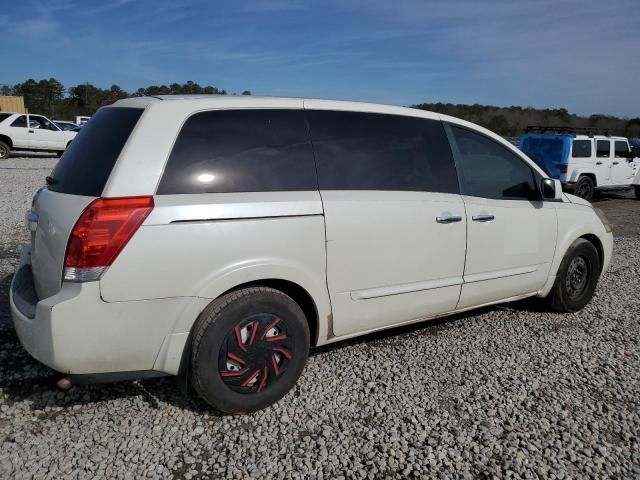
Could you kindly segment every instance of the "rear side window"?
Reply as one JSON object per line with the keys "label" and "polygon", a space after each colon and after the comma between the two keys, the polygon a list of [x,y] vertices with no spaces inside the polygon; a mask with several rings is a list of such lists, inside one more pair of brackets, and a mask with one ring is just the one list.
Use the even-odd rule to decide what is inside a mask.
{"label": "rear side window", "polygon": [[58,163],[51,175],[53,179],[48,188],[52,191],[69,194],[89,196],[100,196],[123,147],[144,110],[137,108],[128,108],[111,107],[100,109],[82,129],[74,139],[69,147]]}
{"label": "rear side window", "polygon": [[572,158],[587,158],[591,157],[591,140],[574,140],[572,150]]}
{"label": "rear side window", "polygon": [[27,126],[27,119],[26,115],[22,115],[16,119],[11,123],[11,126],[14,127],[26,128]]}
{"label": "rear side window", "polygon": [[244,110],[209,111],[195,114],[187,120],[178,137],[170,156],[158,189],[158,194],[220,193],[239,192],[292,191],[318,190],[313,155],[303,110],[266,109]]}
{"label": "rear side window", "polygon": [[630,156],[630,151],[627,142],[621,141],[615,141],[615,156],[618,158],[626,158]]}
{"label": "rear side window", "polygon": [[451,126],[459,154],[457,165],[462,177],[462,193],[466,195],[497,199],[526,200],[534,200],[539,199],[538,178],[534,171],[525,161],[505,147],[488,137],[464,128]]}
{"label": "rear side window", "polygon": [[608,140],[597,140],[597,143],[596,152],[597,157],[609,157],[610,155],[611,142]]}
{"label": "rear side window", "polygon": [[13,114],[9,113],[1,113],[0,111],[0,123],[1,123]]}
{"label": "rear side window", "polygon": [[434,192],[459,193],[459,188],[453,158],[443,125],[437,121],[413,117],[383,114],[355,112],[307,110],[318,167],[320,189],[331,190],[429,191]]}

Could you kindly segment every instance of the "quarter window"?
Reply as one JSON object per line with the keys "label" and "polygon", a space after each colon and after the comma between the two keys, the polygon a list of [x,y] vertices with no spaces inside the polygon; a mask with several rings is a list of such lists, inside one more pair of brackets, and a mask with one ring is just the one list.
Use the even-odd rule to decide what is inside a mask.
{"label": "quarter window", "polygon": [[26,115],[22,115],[12,122],[11,126],[14,127],[26,128],[27,126],[27,119]]}
{"label": "quarter window", "polygon": [[597,144],[596,153],[597,157],[609,157],[610,155],[611,142],[608,140],[597,140]]}
{"label": "quarter window", "polygon": [[459,193],[459,187],[452,155],[443,125],[438,121],[407,116],[341,111],[307,110],[318,168],[319,188],[326,190],[430,191],[434,192]]}
{"label": "quarter window", "polygon": [[592,145],[590,140],[574,140],[572,150],[572,158],[587,158],[591,157]]}
{"label": "quarter window", "polygon": [[615,141],[615,157],[620,158],[626,158],[630,156],[630,152],[628,143],[623,141]]}
{"label": "quarter window", "polygon": [[244,110],[209,111],[195,114],[187,120],[178,137],[170,156],[158,189],[158,194],[215,193],[273,191],[295,191],[318,190],[313,155],[303,110],[257,109]]}
{"label": "quarter window", "polygon": [[464,128],[451,126],[459,154],[456,160],[458,168],[462,178],[462,193],[466,195],[488,198],[537,200],[541,197],[537,185],[538,176],[521,158],[493,140],[483,135]]}

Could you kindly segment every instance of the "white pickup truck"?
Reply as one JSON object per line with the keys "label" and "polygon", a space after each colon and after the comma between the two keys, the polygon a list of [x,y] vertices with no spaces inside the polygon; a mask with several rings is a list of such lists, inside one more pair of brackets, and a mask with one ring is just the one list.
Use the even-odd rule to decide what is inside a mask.
{"label": "white pickup truck", "polygon": [[77,132],[61,130],[54,122],[41,115],[20,113],[0,112],[0,160],[8,158],[12,150],[55,152],[60,156],[76,136]]}
{"label": "white pickup truck", "polygon": [[561,181],[565,189],[584,199],[591,201],[597,191],[620,190],[635,189],[636,198],[640,199],[640,159],[636,155],[636,149],[632,149],[627,138],[609,135],[605,132],[593,132],[583,129],[568,127],[528,127],[519,144],[521,149],[553,178]]}

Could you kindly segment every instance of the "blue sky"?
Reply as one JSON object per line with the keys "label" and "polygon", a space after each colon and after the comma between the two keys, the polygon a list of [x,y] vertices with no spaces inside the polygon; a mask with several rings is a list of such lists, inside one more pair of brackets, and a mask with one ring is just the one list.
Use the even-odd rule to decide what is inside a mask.
{"label": "blue sky", "polygon": [[477,103],[562,108],[582,114],[603,113],[634,117],[640,116],[640,5],[638,0],[385,0],[270,1],[142,0],[24,0],[20,2],[3,1],[0,18],[2,32],[0,82],[11,84],[30,78],[56,78],[68,86],[86,81],[106,88],[115,82],[128,91],[149,85],[191,80],[239,93],[248,88],[255,94],[348,99],[405,105],[423,102]]}

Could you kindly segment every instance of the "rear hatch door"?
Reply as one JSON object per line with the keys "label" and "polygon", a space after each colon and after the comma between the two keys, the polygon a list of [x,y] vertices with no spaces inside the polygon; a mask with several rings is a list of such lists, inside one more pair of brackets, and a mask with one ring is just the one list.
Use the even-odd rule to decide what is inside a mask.
{"label": "rear hatch door", "polygon": [[40,191],[34,199],[31,211],[28,215],[31,232],[31,261],[35,288],[39,299],[47,298],[57,293],[61,289],[67,243],[72,230],[81,214],[94,199],[100,197],[115,164],[121,152],[144,110],[140,108],[107,107],[99,110],[83,128],[75,138],[47,180],[48,186]]}

